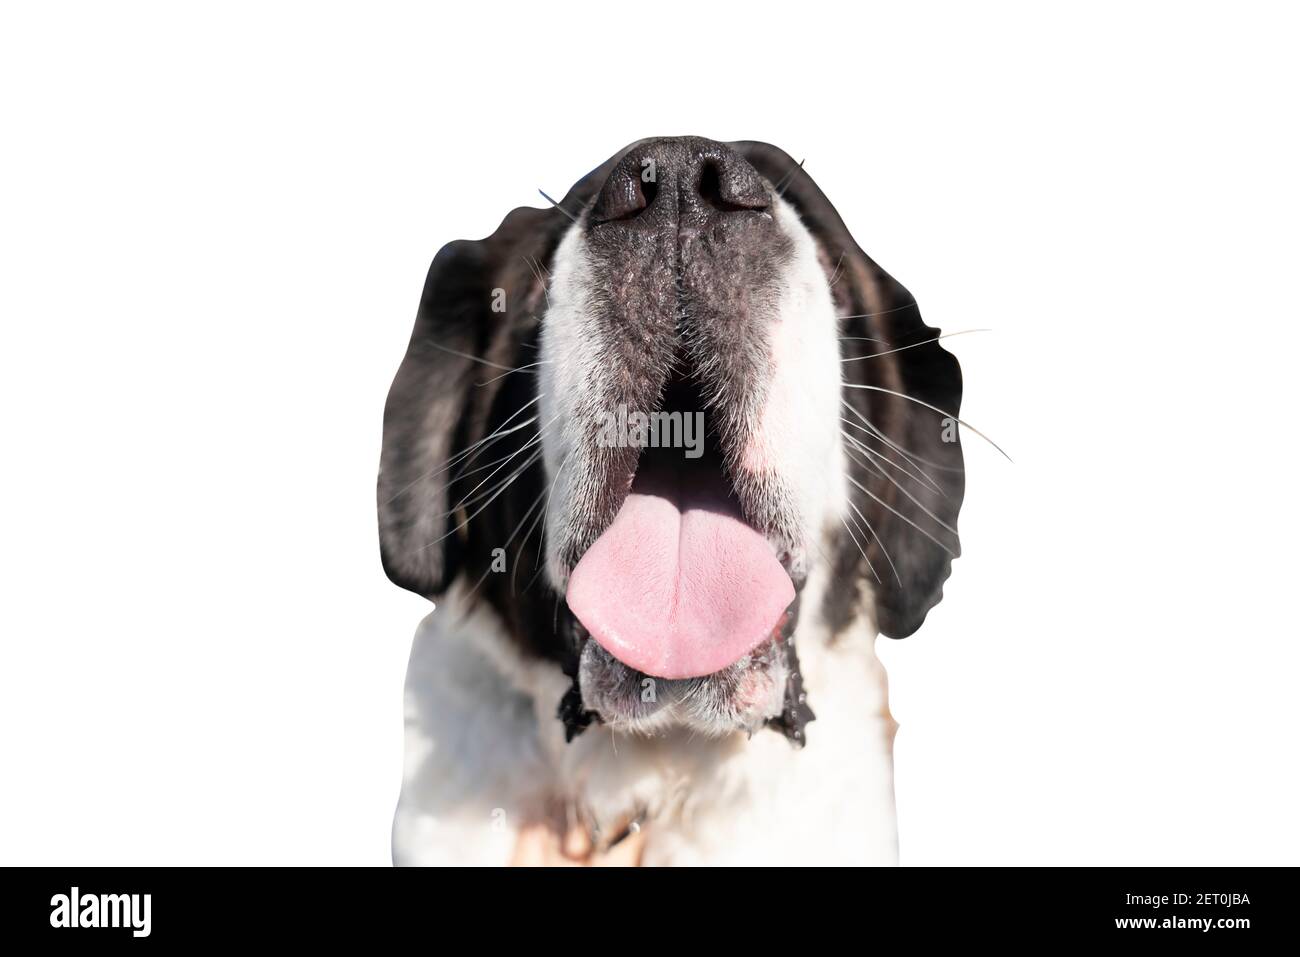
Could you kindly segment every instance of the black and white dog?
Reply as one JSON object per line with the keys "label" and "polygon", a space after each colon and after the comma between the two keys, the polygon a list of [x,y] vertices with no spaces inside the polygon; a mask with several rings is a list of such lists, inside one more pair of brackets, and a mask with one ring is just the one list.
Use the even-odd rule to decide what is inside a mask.
{"label": "black and white dog", "polygon": [[922,321],[913,297],[860,250],[825,195],[787,154],[767,144],[684,137],[637,141],[580,181],[552,209],[516,208],[488,239],[447,244],[431,265],[410,344],[387,401],[378,493],[381,551],[388,576],[437,603],[417,634],[406,686],[406,771],[392,839],[396,863],[508,863],[529,829],[582,830],[598,850],[632,829],[641,864],[891,863],[896,860],[891,751],[894,727],[873,639],[911,635],[938,601],[958,548],[956,521],[963,494],[963,463],[956,422],[961,396],[960,366]]}

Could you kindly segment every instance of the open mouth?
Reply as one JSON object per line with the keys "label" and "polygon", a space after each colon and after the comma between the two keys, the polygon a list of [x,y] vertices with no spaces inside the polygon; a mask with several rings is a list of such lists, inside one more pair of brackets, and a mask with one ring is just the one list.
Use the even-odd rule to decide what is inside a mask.
{"label": "open mouth", "polygon": [[[768,539],[745,520],[714,443],[700,436],[703,444],[691,458],[682,447],[642,448],[630,491],[611,524],[589,548],[571,572],[566,595],[568,606],[590,635],[608,653],[628,667],[649,676],[670,679],[696,678],[712,674],[735,664],[773,636],[795,597],[795,586]],[[669,389],[664,409],[673,416],[694,389],[680,384]]]}
{"label": "open mouth", "polygon": [[567,594],[569,608],[601,647],[629,667],[656,678],[691,678],[712,674],[738,661],[771,636],[795,596],[794,585],[765,537],[746,522],[720,471],[708,458],[692,463],[677,450],[661,449],[644,451],[631,490],[611,525],[585,554],[571,573]]}
{"label": "open mouth", "polygon": [[[690,452],[678,443],[655,443],[641,448],[627,497],[611,523],[579,559],[569,576],[566,600],[577,626],[579,671],[570,718],[588,711],[614,727],[651,732],[674,723],[710,732],[752,730],[771,722],[799,744],[799,730],[812,713],[804,706],[793,644],[798,588],[789,571],[790,558],[745,518],[713,436],[705,432]],[[661,413],[686,417],[702,407],[692,383],[677,377],[667,390]]]}

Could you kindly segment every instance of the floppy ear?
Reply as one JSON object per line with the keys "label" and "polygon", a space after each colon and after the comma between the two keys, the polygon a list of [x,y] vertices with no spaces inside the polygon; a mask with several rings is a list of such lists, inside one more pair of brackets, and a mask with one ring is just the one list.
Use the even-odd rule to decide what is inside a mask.
{"label": "floppy ear", "polygon": [[[747,142],[731,144],[782,191],[820,245],[841,322],[844,435],[849,475],[850,517],[858,542],[843,529],[833,557],[837,580],[868,580],[874,597],[877,627],[890,638],[912,635],[942,596],[942,587],[960,550],[956,523],[964,492],[964,467],[957,420],[963,387],[958,360],[935,342],[940,330],[925,325],[913,296],[859,249],[837,212],[809,176],[784,152],[767,144]],[[828,605],[828,610],[847,619],[852,613],[851,602]],[[832,620],[833,628],[848,623]]]}
{"label": "floppy ear", "polygon": [[432,598],[446,589],[459,571],[466,538],[455,527],[465,516],[454,516],[452,489],[469,445],[485,435],[495,390],[478,385],[498,374],[493,367],[514,368],[527,313],[541,297],[540,278],[527,269],[524,257],[553,246],[564,219],[557,211],[522,208],[511,212],[492,236],[480,241],[455,241],[441,248],[429,269],[408,349],[391,387],[385,409],[378,498],[381,555],[386,572],[396,584]]}
{"label": "floppy ear", "polygon": [[[509,213],[492,235],[480,241],[457,240],[441,248],[429,269],[410,342],[389,393],[384,415],[383,441],[377,495],[381,556],[386,573],[396,584],[431,598],[445,591],[467,566],[476,566],[508,537],[496,527],[511,517],[509,500],[485,512],[477,508],[490,496],[477,494],[490,471],[478,467],[518,449],[536,434],[536,425],[515,429],[537,414],[535,375],[502,373],[535,362],[536,331],[545,305],[546,270],[560,239],[612,167],[613,160],[579,180],[560,203],[560,209],[519,208]],[[497,472],[492,481],[513,474]],[[476,535],[468,534],[472,516]]]}

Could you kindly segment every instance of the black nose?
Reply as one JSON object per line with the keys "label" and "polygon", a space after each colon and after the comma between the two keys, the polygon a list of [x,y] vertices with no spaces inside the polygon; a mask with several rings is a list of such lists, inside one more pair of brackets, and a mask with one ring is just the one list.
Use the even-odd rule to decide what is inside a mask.
{"label": "black nose", "polygon": [[698,137],[676,137],[647,140],[637,144],[620,160],[600,191],[591,212],[590,221],[594,226],[643,218],[659,222],[669,219],[681,221],[703,219],[717,214],[767,211],[771,203],[770,187],[744,158],[722,143]]}

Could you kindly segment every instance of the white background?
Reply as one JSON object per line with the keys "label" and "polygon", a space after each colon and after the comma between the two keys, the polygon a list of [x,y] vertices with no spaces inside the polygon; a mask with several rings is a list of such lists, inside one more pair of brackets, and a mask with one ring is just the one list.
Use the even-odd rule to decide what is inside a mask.
{"label": "white background", "polygon": [[910,864],[1299,864],[1295,610],[1298,189],[1296,24],[1280,5],[1033,5],[657,3],[493,4],[7,4],[0,25],[3,492],[0,496],[0,860],[4,863],[384,863],[401,771],[401,688],[412,633],[427,604],[386,581],[377,555],[374,491],[383,400],[408,338],[427,264],[444,241],[488,235],[508,209],[557,194],[632,139],[666,133],[769,140],[805,161],[865,249],[916,294],[931,325],[995,330],[950,340],[966,374],[965,416],[1010,451],[1014,466],[968,434],[964,547],[943,601],[917,636],[880,650],[891,674],[903,862]]}

